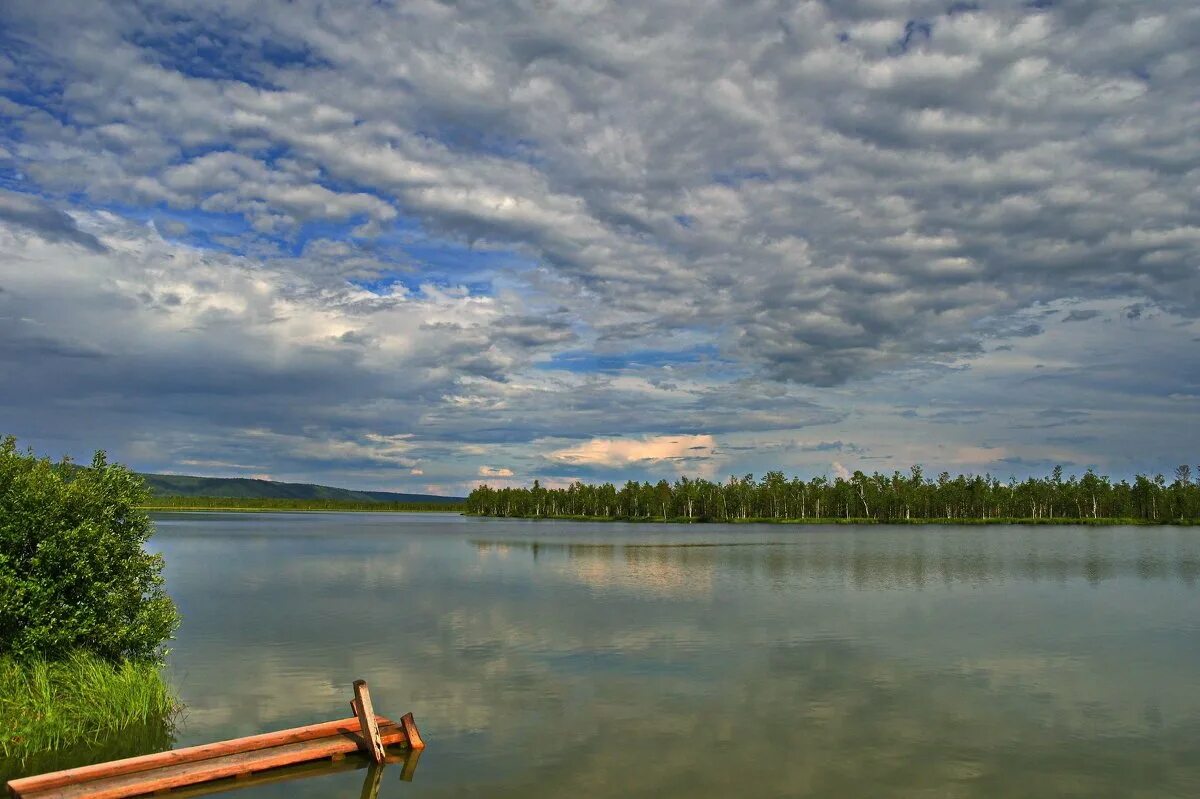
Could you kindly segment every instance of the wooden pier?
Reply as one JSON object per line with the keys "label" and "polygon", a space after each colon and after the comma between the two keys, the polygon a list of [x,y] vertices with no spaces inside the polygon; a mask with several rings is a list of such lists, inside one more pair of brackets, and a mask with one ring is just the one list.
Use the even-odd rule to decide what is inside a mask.
{"label": "wooden pier", "polygon": [[407,747],[404,772],[409,776],[424,745],[411,713],[396,721],[374,714],[366,682],[357,681],[351,706],[355,717],[253,736],[102,763],[10,781],[7,790],[16,799],[118,799],[148,794],[197,795],[197,791],[179,789],[233,778],[227,788],[241,787],[240,781],[255,778],[270,779],[277,768],[281,779],[293,778],[282,771],[283,767],[323,760],[342,761],[348,756],[362,751],[372,761],[376,783],[380,765],[398,760],[387,753],[387,747]]}

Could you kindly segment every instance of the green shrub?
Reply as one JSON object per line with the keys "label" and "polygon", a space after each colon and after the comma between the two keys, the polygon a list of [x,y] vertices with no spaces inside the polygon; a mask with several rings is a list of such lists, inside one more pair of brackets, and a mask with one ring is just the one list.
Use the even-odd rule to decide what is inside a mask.
{"label": "green shrub", "polygon": [[123,659],[158,660],[163,656],[162,647],[179,624],[178,612],[163,587],[161,557],[145,552],[144,545],[153,531],[152,521],[139,506],[149,498],[140,477],[121,465],[108,463],[103,452],[97,452],[89,468],[78,467],[65,460],[59,464],[17,450],[14,437],[0,440],[0,652],[22,659],[61,659],[81,649],[115,663]]}

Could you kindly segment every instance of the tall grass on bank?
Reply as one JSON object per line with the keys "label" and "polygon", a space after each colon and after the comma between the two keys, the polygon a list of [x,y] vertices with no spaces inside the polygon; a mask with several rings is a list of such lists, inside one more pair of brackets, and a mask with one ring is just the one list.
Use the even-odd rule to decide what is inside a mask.
{"label": "tall grass on bank", "polygon": [[97,745],[114,735],[137,726],[157,722],[171,724],[181,707],[162,675],[159,664],[151,661],[124,661],[116,665],[86,652],[76,652],[61,661],[28,660],[0,657],[0,757],[10,760],[20,760],[35,754],[83,745]]}

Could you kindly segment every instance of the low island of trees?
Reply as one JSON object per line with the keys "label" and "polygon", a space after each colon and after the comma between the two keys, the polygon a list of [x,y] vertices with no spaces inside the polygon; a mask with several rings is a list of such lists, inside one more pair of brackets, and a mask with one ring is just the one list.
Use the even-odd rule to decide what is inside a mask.
{"label": "low island of trees", "polygon": [[680,477],[674,482],[627,482],[619,488],[610,483],[591,485],[577,481],[564,488],[545,488],[537,481],[525,488],[493,488],[483,484],[470,493],[465,506],[468,514],[501,517],[703,522],[770,521],[774,522],[961,523],[1101,523],[1186,524],[1200,522],[1200,471],[1185,465],[1175,468],[1173,481],[1159,475],[1116,481],[1089,470],[1081,476],[1064,476],[1061,466],[1045,477],[1002,481],[990,475],[926,476],[920,466],[890,474],[854,472],[850,477],[787,478],[782,471],[770,471],[757,481],[752,474],[722,482]]}
{"label": "low island of trees", "polygon": [[123,466],[109,463],[101,452],[83,469],[67,461],[56,463],[17,449],[14,437],[0,438],[0,772],[32,771],[27,761],[50,751],[85,745],[150,739],[165,747],[178,704],[161,673],[165,645],[179,624],[178,612],[163,586],[162,559],[144,548],[154,528],[142,505],[149,499],[141,478]]}

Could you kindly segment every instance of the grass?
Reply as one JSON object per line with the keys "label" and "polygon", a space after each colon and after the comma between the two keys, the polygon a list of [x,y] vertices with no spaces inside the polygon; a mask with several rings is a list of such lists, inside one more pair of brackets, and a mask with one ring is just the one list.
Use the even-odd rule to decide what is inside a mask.
{"label": "grass", "polygon": [[98,745],[116,735],[154,725],[170,725],[182,708],[162,675],[160,666],[152,662],[129,661],[115,664],[80,651],[61,661],[21,661],[5,656],[0,658],[0,758],[19,761],[39,754],[81,746]]}
{"label": "grass", "polygon": [[174,497],[153,497],[142,509],[149,511],[242,511],[246,512],[289,511],[417,512],[459,512],[464,507],[462,503],[383,502],[323,499],[197,497],[178,496]]}

